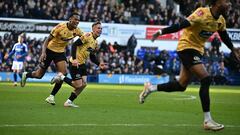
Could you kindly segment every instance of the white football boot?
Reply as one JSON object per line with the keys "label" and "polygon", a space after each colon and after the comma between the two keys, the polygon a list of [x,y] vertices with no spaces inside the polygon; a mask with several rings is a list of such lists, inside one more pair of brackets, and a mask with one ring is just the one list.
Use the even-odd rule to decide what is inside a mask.
{"label": "white football boot", "polygon": [[67,101],[64,103],[64,107],[69,107],[78,108],[79,106],[74,104],[73,102]]}
{"label": "white football boot", "polygon": [[216,122],[212,120],[209,120],[205,122],[204,123],[203,125],[205,130],[209,130],[216,131],[224,129],[224,125],[222,124],[216,123]]}
{"label": "white football boot", "polygon": [[151,88],[151,83],[145,83],[144,86],[144,88],[142,92],[140,93],[139,98],[139,103],[142,104],[144,103],[146,98],[147,98],[148,94],[149,96],[151,92],[149,88],[150,86]]}
{"label": "white football boot", "polygon": [[27,77],[26,76],[27,72],[23,72],[21,80],[20,84],[21,82],[21,87],[24,87],[26,83]]}
{"label": "white football boot", "polygon": [[52,105],[55,105],[56,104],[54,98],[54,97],[55,96],[51,95],[45,99],[46,102]]}

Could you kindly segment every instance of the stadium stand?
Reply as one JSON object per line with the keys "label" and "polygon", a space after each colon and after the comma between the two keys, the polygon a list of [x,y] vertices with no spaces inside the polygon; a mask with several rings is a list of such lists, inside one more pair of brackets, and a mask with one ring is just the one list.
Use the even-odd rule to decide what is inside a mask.
{"label": "stadium stand", "polygon": [[[136,56],[131,55],[129,51],[127,51],[127,47],[122,47],[116,43],[113,45],[110,43],[106,43],[106,41],[102,41],[100,44],[99,57],[103,61],[110,63],[108,70],[104,71],[100,71],[96,69],[95,65],[88,61],[88,72],[91,76],[97,73],[120,74],[155,74],[159,75],[167,73],[174,76],[179,74],[180,70],[180,62],[175,51],[159,50],[155,48],[140,48],[137,52]],[[224,78],[228,75],[233,75],[240,72],[240,65],[234,62],[231,54],[221,52],[217,53],[218,51],[211,47],[205,50],[204,58],[203,60],[206,66],[208,71],[214,78],[214,84],[227,84],[231,82],[231,78]],[[37,66],[42,43],[43,43],[44,39],[32,39],[28,37],[25,40],[29,47],[29,53],[26,59],[25,66],[27,71],[33,71]],[[11,71],[12,60],[10,58],[6,61],[2,58],[6,53],[10,51],[14,42],[13,38],[14,38],[13,34],[5,34],[4,37],[0,36],[0,59],[1,64],[0,71],[6,72]],[[48,70],[48,72],[55,72],[55,68],[53,63]],[[69,52],[70,48],[68,48],[66,52],[67,52],[67,56],[70,56]],[[227,64],[229,66],[223,66]],[[229,81],[223,81],[227,79]],[[240,47],[239,52],[240,54]]]}
{"label": "stadium stand", "polygon": [[[63,0],[18,0],[8,1],[2,0],[4,1],[0,1],[0,17],[26,18],[41,19],[62,20],[66,20],[71,12],[77,12],[81,14],[81,21],[93,22],[99,19],[103,22],[110,23],[140,24],[163,25],[170,25],[179,22],[181,18],[186,16],[190,14],[198,4],[198,3],[202,3],[203,6],[205,6],[205,0],[179,0],[177,1],[180,6],[180,14],[177,14],[174,8],[173,0],[168,0],[165,8],[159,0],[71,0],[67,1]],[[240,28],[240,0],[231,0],[232,3],[234,3],[231,8],[229,17],[227,19],[227,24],[228,28]]]}

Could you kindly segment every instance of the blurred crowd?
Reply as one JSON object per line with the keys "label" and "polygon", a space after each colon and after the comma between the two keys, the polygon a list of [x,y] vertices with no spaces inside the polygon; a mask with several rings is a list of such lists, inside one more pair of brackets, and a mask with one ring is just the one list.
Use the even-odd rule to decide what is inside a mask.
{"label": "blurred crowd", "polygon": [[[195,8],[201,5],[205,7],[206,3],[205,0],[167,0],[165,7],[160,1],[162,0],[67,0],[69,1],[63,0],[14,0],[8,1],[4,0],[0,0],[0,17],[28,18],[41,19],[62,20],[66,20],[72,12],[78,12],[81,16],[81,21],[93,22],[99,19],[103,22],[110,23],[140,24],[163,25],[169,25],[174,24],[180,21],[181,17],[185,17],[189,15]],[[232,4],[232,7],[229,13],[230,13],[227,19],[227,28],[240,28],[240,0],[231,0]],[[176,13],[174,6],[175,1],[180,5],[180,13]]]}
{"label": "blurred crowd", "polygon": [[[180,62],[178,57],[176,51],[160,50],[157,48],[143,47],[135,51],[137,52],[136,56],[129,45],[120,45],[116,42],[112,44],[113,43],[107,43],[104,39],[99,45],[98,57],[100,61],[103,61],[109,64],[109,68],[104,71],[99,70],[90,60],[87,60],[88,74],[93,75],[97,73],[120,74],[142,74],[163,75],[167,74],[173,76],[179,75],[180,70]],[[226,77],[240,72],[240,65],[234,61],[234,59],[231,54],[218,51],[221,44],[220,40],[216,37],[212,40],[212,45],[208,48],[206,48],[203,60],[208,71],[214,78],[214,82],[217,84],[227,84],[228,82]],[[44,39],[34,39],[24,36],[24,42],[28,45],[29,51],[28,55],[26,58],[25,66],[25,70],[30,71],[35,70],[38,66],[38,60],[40,56],[41,52],[41,47],[43,43]],[[10,34],[6,33],[3,37],[0,35],[0,71],[9,72],[11,71],[12,59],[4,60],[4,55],[10,51],[17,39],[17,34]],[[56,72],[53,62],[46,72]],[[66,50],[66,54],[69,59],[71,46],[70,45]],[[239,52],[240,54],[240,48],[238,48]]]}
{"label": "blurred crowd", "polygon": [[[217,50],[216,46],[213,45],[208,48],[205,48],[205,52],[203,58],[203,62],[208,72],[213,78],[213,82],[216,84],[228,84],[230,83],[229,76],[235,75],[240,73],[240,64],[235,61],[231,53],[227,53],[221,52]],[[141,48],[137,53],[137,57],[144,61],[143,62],[144,67],[149,69],[151,74],[160,74],[162,75],[167,74],[171,76],[174,76],[179,75],[181,63],[177,55],[176,51],[159,50],[156,48]],[[199,82],[194,78],[193,78],[193,82]],[[240,55],[240,48],[238,48],[239,53]]]}

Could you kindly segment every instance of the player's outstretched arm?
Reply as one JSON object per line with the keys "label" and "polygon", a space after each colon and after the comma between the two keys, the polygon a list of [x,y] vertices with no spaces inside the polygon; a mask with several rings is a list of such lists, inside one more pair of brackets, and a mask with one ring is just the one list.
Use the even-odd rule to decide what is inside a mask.
{"label": "player's outstretched arm", "polygon": [[4,57],[5,61],[6,60],[10,57],[9,54],[6,53]]}
{"label": "player's outstretched arm", "polygon": [[99,65],[100,69],[104,70],[108,68],[108,64],[106,63],[100,63]]}
{"label": "player's outstretched arm", "polygon": [[240,63],[240,53],[239,55],[238,51],[233,45],[230,38],[229,37],[226,30],[222,31],[218,31],[219,35],[221,38],[223,42],[232,52],[234,56],[236,61],[239,63]]}
{"label": "player's outstretched arm", "polygon": [[90,60],[95,64],[98,66],[100,65],[100,61],[99,63],[98,59],[94,53],[90,53]]}
{"label": "player's outstretched arm", "polygon": [[6,54],[4,57],[4,59],[7,59],[11,57],[15,52],[16,45],[15,44],[9,54]]}
{"label": "player's outstretched arm", "polygon": [[44,42],[42,46],[42,53],[41,54],[39,62],[40,61],[41,62],[45,60],[46,58],[46,49],[48,45],[48,44],[54,37],[54,36],[50,34]]}
{"label": "player's outstretched arm", "polygon": [[158,36],[162,35],[176,32],[184,28],[191,26],[190,22],[186,19],[185,20],[179,23],[171,25],[171,26],[158,30],[157,32],[153,34],[152,41],[155,41],[156,40]]}

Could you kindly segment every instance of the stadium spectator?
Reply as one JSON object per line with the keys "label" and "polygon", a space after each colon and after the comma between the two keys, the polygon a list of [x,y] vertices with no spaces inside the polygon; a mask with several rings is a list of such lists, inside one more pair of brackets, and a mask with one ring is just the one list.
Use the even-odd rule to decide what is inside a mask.
{"label": "stadium spectator", "polygon": [[[240,71],[240,63],[236,61],[236,60],[232,52],[228,55],[230,56],[226,56],[224,60],[226,66],[230,71],[231,69],[231,74],[234,75],[235,73],[239,73]],[[240,48],[238,48],[238,53],[240,56]]]}
{"label": "stadium spectator", "polygon": [[[78,12],[81,16],[79,21],[88,21],[93,22],[100,18],[102,22],[111,23],[143,24],[162,25],[169,25],[177,23],[182,15],[185,16],[189,15],[195,8],[201,5],[206,7],[207,3],[203,0],[193,0],[195,1],[187,0],[188,1],[180,0],[170,0],[164,8],[160,0],[149,0],[151,1],[143,0],[125,0],[121,1],[113,0],[70,0],[68,1],[62,0],[23,0],[20,1],[0,1],[0,17],[10,17],[25,18],[42,19],[65,20],[67,19],[71,12]],[[227,19],[227,28],[240,28],[240,10],[239,8],[240,4],[239,0],[230,0],[233,4],[230,10],[230,14]],[[173,1],[177,2],[180,6],[181,15],[177,15],[174,9]]]}
{"label": "stadium spectator", "polygon": [[155,75],[162,75],[162,74],[167,72],[164,70],[164,69],[166,62],[170,57],[169,56],[168,51],[164,50],[157,56],[152,56],[152,59],[149,60],[152,61],[150,60],[154,61],[153,70]]}
{"label": "stadium spectator", "polygon": [[216,73],[213,77],[214,79],[214,83],[217,85],[224,85],[228,84],[228,81],[226,77],[229,75],[227,68],[224,66],[224,62],[222,62],[224,61],[220,62],[216,65],[218,66],[216,71]]}
{"label": "stadium spectator", "polygon": [[100,46],[99,51],[104,52],[109,52],[108,44],[107,44],[106,40],[103,40],[100,44]]}
{"label": "stadium spectator", "polygon": [[212,51],[214,52],[215,51],[218,53],[216,54],[220,54],[220,50],[219,49],[221,46],[221,42],[217,35],[215,35],[211,43],[212,47]]}
{"label": "stadium spectator", "polygon": [[[109,69],[104,72],[102,71],[95,70],[95,66],[91,62],[87,61],[87,66],[89,66],[88,71],[87,71],[90,75],[94,75],[98,72],[107,73],[123,73],[130,67],[127,64],[127,57],[129,57],[125,46],[121,46],[116,43],[113,47],[117,49],[117,52],[113,55],[109,53],[109,49],[108,45],[105,40],[100,43],[100,48],[98,56],[100,59],[100,61],[110,62],[115,61],[118,68],[116,70],[114,66],[109,65]],[[152,51],[145,52],[147,51],[143,48],[140,48],[136,56],[133,56],[132,60],[134,61],[135,69],[131,74],[143,74],[147,67],[149,70],[149,74],[154,74],[153,71],[154,65],[156,65],[156,62],[151,64],[147,64],[146,61],[150,59],[144,58],[142,57],[147,53],[151,52],[153,57],[158,57],[163,50],[153,49],[147,49]],[[39,39],[27,37],[25,41],[28,45],[29,49],[29,53],[26,59],[26,63],[25,68],[28,71],[34,71],[38,64],[39,54],[41,54],[41,46],[43,43],[44,39]],[[166,51],[165,53],[169,55],[166,61],[163,65],[163,70],[172,75],[178,75],[180,67],[178,57],[176,57],[176,52]],[[240,72],[240,68],[239,64],[235,63],[233,59],[230,54],[221,52],[215,57],[219,57],[219,61],[224,61],[225,65],[229,72],[229,75],[233,75],[237,72]],[[3,56],[9,51],[14,43],[11,39],[13,37],[11,33],[9,34],[5,34],[4,36],[0,36],[0,46],[2,43],[2,50],[0,50]],[[205,63],[206,68],[212,76],[217,72],[212,70],[218,70],[213,68],[212,49],[210,48],[206,48],[205,53],[203,58],[203,62]],[[2,62],[1,66],[0,71],[6,72],[11,71],[11,60],[5,62],[2,57]],[[47,70],[47,72],[52,72],[56,71],[54,64],[53,62]],[[65,56],[69,57],[70,53]],[[70,48],[68,48],[68,53]]]}
{"label": "stadium spectator", "polygon": [[133,57],[134,53],[134,52],[137,45],[137,40],[135,36],[134,35],[133,33],[128,40],[127,45],[127,52],[128,50]]}

